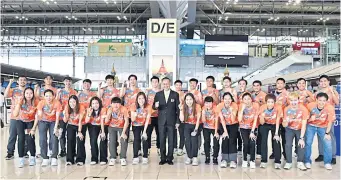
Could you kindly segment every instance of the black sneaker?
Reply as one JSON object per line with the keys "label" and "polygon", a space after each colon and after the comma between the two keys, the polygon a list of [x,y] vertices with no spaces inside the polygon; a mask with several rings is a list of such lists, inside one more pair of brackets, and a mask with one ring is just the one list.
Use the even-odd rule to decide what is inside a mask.
{"label": "black sneaker", "polygon": [[332,158],[331,164],[334,165],[336,164],[336,158]]}
{"label": "black sneaker", "polygon": [[322,162],[324,157],[322,156],[324,155],[319,155],[315,160],[315,162]]}
{"label": "black sneaker", "polygon": [[7,160],[9,160],[14,159],[14,155],[12,154],[6,154],[8,155],[4,158]]}
{"label": "black sneaker", "polygon": [[218,165],[218,159],[217,158],[213,158],[213,163],[214,165]]}
{"label": "black sneaker", "polygon": [[66,155],[66,154],[65,150],[61,150],[60,155],[59,153],[59,157],[65,157]]}
{"label": "black sneaker", "polygon": [[269,158],[270,159],[274,159],[274,154],[272,153]]}
{"label": "black sneaker", "polygon": [[206,157],[205,164],[210,164],[210,157]]}

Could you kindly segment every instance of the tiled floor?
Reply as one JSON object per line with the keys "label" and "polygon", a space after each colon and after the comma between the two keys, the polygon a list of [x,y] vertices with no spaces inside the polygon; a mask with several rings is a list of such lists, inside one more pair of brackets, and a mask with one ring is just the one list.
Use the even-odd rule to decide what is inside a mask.
{"label": "tiled floor", "polygon": [[[172,166],[167,165],[161,166],[158,165],[159,159],[155,147],[153,147],[148,165],[131,165],[132,149],[132,144],[129,144],[128,153],[128,166],[122,168],[118,163],[114,166],[99,166],[101,165],[90,166],[90,149],[89,142],[86,143],[87,155],[86,165],[82,167],[74,166],[65,167],[65,158],[59,159],[59,165],[56,167],[40,167],[41,159],[37,159],[37,166],[33,167],[26,166],[23,168],[17,168],[18,162],[17,156],[14,160],[5,160],[7,142],[8,138],[8,128],[1,129],[0,137],[1,145],[0,174],[1,179],[85,179],[104,179],[105,177],[108,179],[340,179],[340,165],[339,156],[337,159],[337,165],[333,166],[333,170],[329,171],[325,170],[320,163],[313,163],[313,169],[304,172],[294,168],[290,170],[277,170],[273,168],[273,160],[269,161],[267,170],[259,168],[260,160],[256,161],[257,169],[242,168],[239,161],[237,169],[231,169],[229,168],[223,169],[218,166],[204,164],[204,156],[200,155],[201,161],[199,166],[196,167],[184,165],[185,156],[179,157],[175,156],[175,164]],[[315,158],[317,154],[317,148],[316,143],[313,146],[313,154],[312,158]],[[36,139],[38,151],[39,153],[39,145]],[[294,167],[296,167],[295,157],[294,160]]]}

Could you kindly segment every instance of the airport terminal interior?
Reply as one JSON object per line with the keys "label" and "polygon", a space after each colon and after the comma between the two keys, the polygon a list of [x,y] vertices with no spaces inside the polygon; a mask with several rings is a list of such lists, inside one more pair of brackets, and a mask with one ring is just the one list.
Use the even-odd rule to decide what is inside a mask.
{"label": "airport terminal interior", "polygon": [[340,0],[110,0],[1,0],[1,38],[0,62],[1,66],[0,131],[0,179],[223,179],[341,179],[340,160]]}

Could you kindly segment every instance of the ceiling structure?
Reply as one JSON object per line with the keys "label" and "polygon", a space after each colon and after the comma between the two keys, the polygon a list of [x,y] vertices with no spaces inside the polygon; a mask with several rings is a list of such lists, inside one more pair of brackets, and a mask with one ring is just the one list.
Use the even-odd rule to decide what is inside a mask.
{"label": "ceiling structure", "polygon": [[308,37],[325,36],[326,32],[340,34],[340,0],[284,0],[179,0],[175,1],[163,0],[144,1],[138,0],[126,0],[122,1],[118,0],[1,0],[1,34],[4,38],[2,41],[11,36],[83,36],[106,35],[146,35],[146,23],[149,18],[176,18],[180,20],[182,37],[192,39],[195,33],[202,36],[205,34],[236,34],[266,36],[297,36]]}

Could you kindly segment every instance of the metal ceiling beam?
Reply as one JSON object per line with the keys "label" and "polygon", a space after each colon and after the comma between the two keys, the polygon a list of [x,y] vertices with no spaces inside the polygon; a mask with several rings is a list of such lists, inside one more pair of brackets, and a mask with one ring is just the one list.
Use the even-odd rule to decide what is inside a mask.
{"label": "metal ceiling beam", "polygon": [[122,12],[122,13],[126,13],[124,12],[127,11],[129,7],[133,4],[134,0],[132,0],[128,5]]}
{"label": "metal ceiling beam", "polygon": [[[25,14],[17,13],[9,13],[5,12],[0,15],[3,17],[12,17],[25,15],[25,17],[39,17],[44,16],[49,17],[64,16],[68,15],[68,16],[72,13],[68,12],[35,12],[23,13]],[[72,14],[77,17],[93,16],[97,17],[98,16],[118,16],[122,15],[131,16],[138,16],[142,13],[134,13],[130,14],[130,13],[110,12],[78,12]],[[224,13],[224,15],[226,15],[230,18],[259,18],[260,15],[260,17],[265,18],[269,18],[273,16],[274,15],[272,14],[256,13],[234,12],[232,13]],[[274,16],[277,17],[300,18],[304,15],[304,19],[318,19],[322,16],[318,14],[303,14],[303,15],[300,13],[296,14],[292,13],[281,13],[279,14],[275,14]],[[205,17],[220,17],[216,14],[205,13],[202,9],[198,9],[201,11],[196,12],[196,17],[202,18]],[[327,14],[329,15],[324,15],[324,17],[329,17],[331,21],[332,20],[340,20],[340,15],[338,14]],[[147,17],[151,17],[151,13],[147,13],[143,16]],[[167,18],[168,18],[172,17],[168,14],[166,14]]]}
{"label": "metal ceiling beam", "polygon": [[187,25],[187,39],[193,39],[194,35],[195,24],[196,14],[197,1],[195,0],[193,1],[189,1],[188,4],[188,11],[187,9],[188,14],[187,21],[188,22],[191,24]]}

